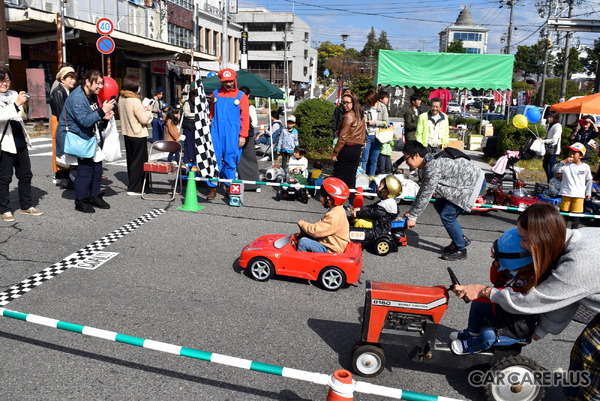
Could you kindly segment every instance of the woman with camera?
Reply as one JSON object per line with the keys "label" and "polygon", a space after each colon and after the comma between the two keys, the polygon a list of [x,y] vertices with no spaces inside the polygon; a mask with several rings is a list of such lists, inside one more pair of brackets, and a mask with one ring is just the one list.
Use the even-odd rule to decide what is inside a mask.
{"label": "woman with camera", "polygon": [[10,222],[15,220],[9,205],[9,187],[12,180],[13,170],[18,180],[18,188],[20,208],[20,214],[37,216],[43,213],[32,206],[31,181],[33,176],[27,147],[31,146],[28,134],[20,114],[20,107],[29,101],[29,95],[23,91],[19,92],[9,90],[13,76],[11,72],[7,67],[1,66],[0,71],[0,214],[3,221]]}

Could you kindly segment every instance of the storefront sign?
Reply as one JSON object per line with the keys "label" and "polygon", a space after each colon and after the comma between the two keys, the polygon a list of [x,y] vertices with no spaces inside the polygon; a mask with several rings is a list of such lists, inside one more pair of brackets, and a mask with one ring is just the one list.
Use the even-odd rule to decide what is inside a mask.
{"label": "storefront sign", "polygon": [[152,73],[157,74],[167,74],[167,61],[165,60],[154,60],[156,61],[152,61]]}

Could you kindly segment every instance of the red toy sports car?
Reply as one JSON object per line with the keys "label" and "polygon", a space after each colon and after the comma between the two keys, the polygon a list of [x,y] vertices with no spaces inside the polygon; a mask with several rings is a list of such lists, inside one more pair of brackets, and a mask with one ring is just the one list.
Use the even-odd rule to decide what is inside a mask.
{"label": "red toy sports car", "polygon": [[288,235],[274,234],[261,236],[243,249],[239,259],[239,264],[242,268],[247,269],[253,278],[258,281],[267,281],[275,274],[301,278],[316,281],[326,290],[334,292],[346,284],[354,284],[358,282],[362,269],[362,248],[360,244],[352,242],[348,244],[344,253],[326,253],[300,252],[296,250],[299,233]]}

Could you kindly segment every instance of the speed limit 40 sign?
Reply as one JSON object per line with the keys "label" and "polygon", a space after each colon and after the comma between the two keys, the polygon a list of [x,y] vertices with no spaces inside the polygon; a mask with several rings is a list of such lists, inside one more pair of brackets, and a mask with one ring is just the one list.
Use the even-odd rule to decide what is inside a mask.
{"label": "speed limit 40 sign", "polygon": [[102,35],[109,35],[113,32],[114,28],[114,25],[112,21],[108,18],[101,18],[97,21],[96,26],[97,32]]}

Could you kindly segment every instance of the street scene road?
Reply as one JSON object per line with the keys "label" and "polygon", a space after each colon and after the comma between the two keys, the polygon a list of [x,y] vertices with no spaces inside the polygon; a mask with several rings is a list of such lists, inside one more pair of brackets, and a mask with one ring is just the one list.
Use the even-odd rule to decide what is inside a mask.
{"label": "street scene road", "polygon": [[[0,288],[4,308],[152,340],[310,372],[329,374],[340,368],[351,369],[351,347],[360,337],[366,280],[370,280],[428,286],[451,284],[445,267],[451,266],[462,283],[489,283],[490,244],[516,222],[517,214],[503,211],[466,215],[459,219],[471,241],[466,261],[447,262],[440,259],[441,249],[450,241],[433,208],[429,206],[415,228],[407,231],[408,245],[382,258],[363,250],[364,264],[360,284],[329,293],[307,280],[276,277],[263,283],[250,279],[236,262],[243,247],[265,233],[297,233],[297,220],[318,221],[325,212],[319,202],[275,201],[273,188],[266,187],[260,193],[246,192],[243,207],[229,207],[220,193],[213,202],[205,202],[206,188],[199,187],[198,194],[203,211],[192,213],[175,210],[184,200],[180,195],[173,202],[151,201],[125,195],[127,175],[124,162],[105,163],[103,190],[111,209],[85,214],[74,211],[73,190],[62,190],[53,184],[50,163],[50,137],[35,137],[31,152],[34,204],[45,213],[41,217],[15,214],[16,222],[0,224],[1,262]],[[173,355],[81,335],[3,317],[0,329],[2,399],[9,400],[136,400],[159,399],[188,400],[324,400],[328,389],[319,385]],[[386,346],[387,364],[383,373],[374,378],[357,380],[410,391],[467,400],[484,400],[484,390],[468,384],[468,370],[409,361],[401,347]],[[567,369],[571,346],[583,326],[573,322],[560,336],[549,336],[524,348],[523,353],[550,370]],[[436,340],[445,344],[450,331],[466,327],[469,306],[452,296]],[[81,250],[103,251],[94,263],[59,264]],[[547,400],[562,400],[561,389],[547,388]],[[384,397],[356,394],[356,400],[380,400]],[[39,285],[22,284],[40,272]],[[11,201],[17,207],[16,183],[11,186]],[[401,204],[400,212],[408,210],[408,203]],[[144,216],[143,222],[130,223]],[[9,288],[19,288],[11,295]]]}

